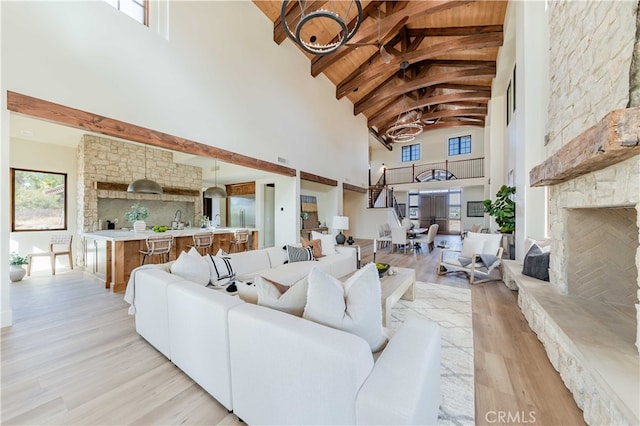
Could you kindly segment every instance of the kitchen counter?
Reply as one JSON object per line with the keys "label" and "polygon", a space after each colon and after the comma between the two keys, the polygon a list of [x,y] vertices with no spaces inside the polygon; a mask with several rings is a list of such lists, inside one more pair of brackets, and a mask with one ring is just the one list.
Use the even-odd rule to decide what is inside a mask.
{"label": "kitchen counter", "polygon": [[182,251],[188,251],[193,243],[193,234],[209,231],[215,233],[211,253],[215,254],[220,248],[227,251],[229,247],[229,243],[235,231],[239,229],[247,229],[251,232],[250,249],[258,249],[258,230],[254,228],[230,228],[226,227],[213,230],[201,228],[187,228],[180,230],[169,230],[162,233],[157,233],[150,230],[136,232],[127,230],[104,230],[85,233],[81,235],[84,241],[84,254],[86,270],[93,278],[103,283],[108,288],[115,292],[123,292],[126,288],[127,283],[132,270],[140,266],[142,257],[139,251],[146,250],[146,237],[154,235],[163,235],[170,234],[174,236],[174,244],[170,253],[170,260],[175,260]]}

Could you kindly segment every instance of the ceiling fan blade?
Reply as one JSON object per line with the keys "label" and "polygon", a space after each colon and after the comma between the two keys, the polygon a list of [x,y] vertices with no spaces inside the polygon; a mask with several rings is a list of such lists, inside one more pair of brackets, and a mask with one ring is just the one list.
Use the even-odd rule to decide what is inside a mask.
{"label": "ceiling fan blade", "polygon": [[380,55],[382,59],[385,64],[389,64],[391,61],[392,60],[392,56],[387,52],[383,45],[381,45],[379,51],[380,51]]}

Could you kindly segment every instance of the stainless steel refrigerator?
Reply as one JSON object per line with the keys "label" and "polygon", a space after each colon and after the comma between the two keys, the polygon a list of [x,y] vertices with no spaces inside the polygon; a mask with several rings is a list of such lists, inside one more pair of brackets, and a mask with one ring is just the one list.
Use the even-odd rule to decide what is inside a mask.
{"label": "stainless steel refrigerator", "polygon": [[227,201],[229,204],[229,215],[228,222],[230,227],[241,228],[255,228],[255,211],[256,213],[255,199],[255,195],[239,195],[228,197]]}

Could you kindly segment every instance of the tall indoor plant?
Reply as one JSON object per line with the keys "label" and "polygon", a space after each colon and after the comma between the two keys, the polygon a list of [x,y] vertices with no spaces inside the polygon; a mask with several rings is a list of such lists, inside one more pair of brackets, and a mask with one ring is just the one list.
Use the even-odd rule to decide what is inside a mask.
{"label": "tall indoor plant", "polygon": [[515,203],[511,197],[516,192],[516,187],[503,185],[496,194],[496,200],[492,202],[491,200],[484,200],[483,203],[485,212],[494,217],[496,222],[500,228],[500,232],[505,233],[511,233],[515,231],[516,222],[515,209]]}
{"label": "tall indoor plant", "polygon": [[496,223],[500,226],[500,232],[508,235],[507,239],[508,245],[508,253],[509,259],[515,259],[515,242],[513,236],[516,226],[516,220],[515,203],[512,199],[512,195],[516,193],[516,187],[503,185],[496,194],[496,201],[486,200],[483,201],[484,211],[495,218]]}

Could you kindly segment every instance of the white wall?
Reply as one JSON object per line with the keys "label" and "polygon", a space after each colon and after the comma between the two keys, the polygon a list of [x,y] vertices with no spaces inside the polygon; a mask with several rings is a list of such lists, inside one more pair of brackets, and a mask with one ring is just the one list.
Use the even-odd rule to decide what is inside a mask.
{"label": "white wall", "polygon": [[488,215],[481,217],[467,217],[467,202],[472,201],[482,201],[486,199],[484,195],[484,186],[470,186],[462,188],[461,207],[461,230],[470,229],[472,224],[481,224],[486,227],[488,220]]}
{"label": "white wall", "polygon": [[[544,188],[531,188],[529,184],[529,171],[544,160],[544,139],[547,117],[546,107],[548,99],[548,57],[549,35],[544,2],[509,2],[505,24],[505,42],[498,55],[498,71],[492,87],[493,96],[490,102],[490,127],[491,141],[488,156],[491,162],[490,184],[488,198],[495,200],[495,194],[503,183],[517,186],[514,200],[516,204],[516,259],[524,258],[523,243],[526,236],[544,237],[546,232],[546,194]],[[506,89],[511,81],[513,91],[513,67],[516,66],[516,109],[511,111],[511,121],[506,124]],[[491,230],[497,229],[495,221],[491,219]]]}
{"label": "white wall", "polygon": [[[335,100],[335,88],[324,76],[310,77],[309,60],[288,40],[278,47],[273,41],[273,23],[250,1],[168,2],[168,40],[100,1],[74,2],[52,1],[47,2],[0,2],[2,48],[1,81],[2,138],[1,173],[8,177],[9,116],[6,110],[6,91],[9,90],[171,134],[275,163],[278,157],[287,158],[290,167],[361,186],[367,186],[368,140],[366,120],[363,116],[353,117],[352,105],[347,99]],[[293,197],[299,197],[299,186],[289,179],[280,187],[290,186],[288,194],[276,190],[276,204],[287,208],[276,217],[276,244],[297,240],[297,209],[291,207]],[[7,283],[3,279],[2,326],[10,324]],[[7,277],[9,245],[1,242],[0,276]],[[9,220],[6,209],[1,211],[2,242],[8,241]],[[0,190],[3,205],[7,205],[9,193],[5,186]]]}
{"label": "white wall", "polygon": [[[14,251],[25,257],[27,253],[48,251],[49,242],[52,235],[64,233],[74,235],[74,241],[73,247],[75,265],[82,256],[81,247],[77,237],[77,211],[76,207],[77,191],[77,156],[76,149],[62,146],[38,143],[21,139],[12,139],[10,146],[10,167],[39,170],[50,172],[67,173],[67,231],[10,232],[10,251]],[[45,270],[50,271],[49,261],[41,257],[41,260],[36,260],[33,265],[32,271]],[[66,266],[67,258],[63,257],[59,260]],[[9,203],[6,210],[10,211]]]}
{"label": "white wall", "polygon": [[[447,160],[452,161],[466,160],[476,158],[480,158],[484,156],[484,129],[480,127],[469,126],[463,127],[440,129],[424,132],[417,137],[415,141],[404,144],[395,144],[392,151],[388,150],[380,144],[375,145],[371,152],[372,183],[378,180],[380,174],[378,170],[383,162],[387,168],[402,167],[411,166],[412,163],[419,164],[425,164]],[[472,153],[453,156],[448,156],[448,139],[453,137],[471,135],[472,139]],[[401,160],[401,147],[404,145],[420,144],[421,160],[414,162],[407,162],[403,163]]]}
{"label": "white wall", "polygon": [[338,188],[310,181],[301,180],[300,187],[300,194],[303,195],[315,196],[316,198],[318,211],[318,220],[323,224],[329,228],[329,233],[337,233],[332,228],[332,222],[335,215],[342,214],[338,206]]}

